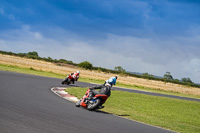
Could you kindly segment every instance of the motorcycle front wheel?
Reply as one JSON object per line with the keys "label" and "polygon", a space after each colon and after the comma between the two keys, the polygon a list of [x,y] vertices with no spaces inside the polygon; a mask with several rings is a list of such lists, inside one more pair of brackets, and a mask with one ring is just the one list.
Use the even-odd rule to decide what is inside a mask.
{"label": "motorcycle front wheel", "polygon": [[70,81],[69,83],[69,78],[67,78],[63,80],[62,83],[62,84],[66,84],[69,85]]}
{"label": "motorcycle front wheel", "polygon": [[90,103],[89,101],[87,108],[89,111],[95,110],[99,105],[100,105],[101,101],[100,99],[96,99],[96,100],[92,102],[94,103]]}

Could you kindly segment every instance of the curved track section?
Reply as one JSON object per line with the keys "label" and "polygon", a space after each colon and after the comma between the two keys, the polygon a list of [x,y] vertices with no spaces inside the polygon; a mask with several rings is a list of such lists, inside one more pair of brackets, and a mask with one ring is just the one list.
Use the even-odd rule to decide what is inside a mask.
{"label": "curved track section", "polygon": [[[170,131],[155,127],[122,118],[109,114],[101,112],[89,111],[82,108],[76,108],[73,102],[71,102],[59,97],[50,91],[51,88],[57,86],[61,86],[60,84],[61,80],[59,79],[36,76],[16,73],[0,71],[0,132],[3,133],[61,133],[65,132],[76,133],[80,132],[83,133],[90,133],[88,132],[100,133],[104,132],[109,133],[160,133],[169,133],[173,131]],[[78,83],[77,85],[83,86],[87,85],[84,83]]]}

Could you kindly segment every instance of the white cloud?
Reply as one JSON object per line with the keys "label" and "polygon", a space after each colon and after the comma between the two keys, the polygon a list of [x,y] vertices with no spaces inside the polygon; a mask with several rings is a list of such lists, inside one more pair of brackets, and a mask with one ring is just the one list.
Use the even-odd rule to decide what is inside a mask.
{"label": "white cloud", "polygon": [[[87,61],[91,62],[94,66],[103,67],[111,69],[114,69],[115,66],[121,66],[128,71],[139,72],[143,73],[147,72],[154,75],[163,76],[167,71],[171,72],[172,76],[179,79],[186,77],[190,77],[192,81],[200,83],[200,77],[199,79],[200,71],[200,55],[197,54],[200,49],[197,45],[188,45],[189,42],[196,43],[200,43],[199,37],[187,37],[189,38],[174,37],[172,41],[168,39],[164,40],[154,38],[140,38],[128,36],[124,37],[110,34],[106,38],[99,40],[90,40],[87,38],[83,38],[73,33],[68,32],[60,29],[54,29],[55,32],[51,32],[54,34],[61,37],[63,39],[56,39],[48,37],[38,31],[31,31],[31,27],[25,24],[22,29],[10,31],[2,33],[0,32],[0,40],[1,50],[11,51],[19,53],[34,51],[38,52],[40,56],[45,57],[50,57],[58,59],[64,59],[71,60],[76,63],[79,63],[83,61]],[[4,35],[2,38],[3,33]]]}
{"label": "white cloud", "polygon": [[0,8],[0,15],[6,16],[7,18],[13,21],[14,19],[15,21],[15,16],[12,14],[6,14],[5,10],[2,8]]}
{"label": "white cloud", "polygon": [[30,28],[30,26],[28,25],[22,25],[22,29],[21,30],[29,32]]}
{"label": "white cloud", "polygon": [[42,35],[38,32],[35,32],[34,34],[34,38],[37,39],[42,39]]}

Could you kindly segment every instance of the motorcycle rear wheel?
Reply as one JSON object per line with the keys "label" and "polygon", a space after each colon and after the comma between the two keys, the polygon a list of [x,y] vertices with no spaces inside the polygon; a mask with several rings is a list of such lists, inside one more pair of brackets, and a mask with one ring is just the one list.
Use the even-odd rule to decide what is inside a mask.
{"label": "motorcycle rear wheel", "polygon": [[99,99],[97,99],[92,103],[89,102],[87,108],[89,111],[95,110],[101,103],[101,100]]}

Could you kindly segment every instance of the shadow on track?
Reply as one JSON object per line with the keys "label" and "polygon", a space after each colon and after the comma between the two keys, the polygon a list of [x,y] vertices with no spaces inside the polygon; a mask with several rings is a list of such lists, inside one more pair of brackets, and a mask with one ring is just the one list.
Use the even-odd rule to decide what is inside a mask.
{"label": "shadow on track", "polygon": [[112,114],[110,113],[99,110],[94,110],[93,112],[101,113],[106,114]]}

